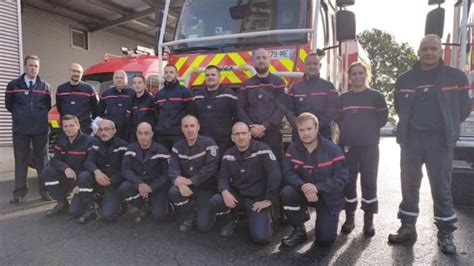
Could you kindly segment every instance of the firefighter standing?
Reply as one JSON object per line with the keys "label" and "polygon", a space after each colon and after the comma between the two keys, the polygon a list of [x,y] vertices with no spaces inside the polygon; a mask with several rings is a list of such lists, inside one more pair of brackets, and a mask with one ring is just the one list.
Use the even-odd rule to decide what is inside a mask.
{"label": "firefighter standing", "polygon": [[91,152],[86,161],[86,167],[90,172],[94,174],[95,179],[96,195],[100,195],[101,199],[101,216],[104,221],[110,222],[114,221],[121,211],[121,207],[123,213],[125,206],[121,206],[122,201],[122,197],[118,191],[120,185],[124,179],[121,172],[122,161],[128,145],[127,142],[117,137],[115,125],[113,121],[104,118],[99,124],[97,134],[98,140],[93,143]]}
{"label": "firefighter standing", "polygon": [[205,74],[206,89],[198,88],[193,90],[193,100],[196,114],[200,122],[200,135],[210,137],[215,140],[222,154],[224,152],[233,145],[230,135],[232,130],[232,126],[237,119],[237,97],[232,89],[226,88],[220,85],[220,70],[215,65],[211,65],[206,68]]}
{"label": "firefighter standing", "polygon": [[20,203],[28,192],[27,175],[28,164],[30,161],[30,144],[33,148],[33,161],[39,177],[39,191],[42,200],[47,201],[51,200],[40,174],[47,160],[48,133],[49,129],[48,118],[48,113],[51,108],[50,86],[38,76],[40,65],[40,60],[38,56],[30,55],[25,58],[24,63],[25,73],[15,80],[8,83],[5,93],[5,107],[12,115],[12,132],[15,166],[15,188],[13,192],[13,197],[9,202],[12,204]]}
{"label": "firefighter standing", "polygon": [[[46,212],[46,216],[51,217],[66,214],[68,210],[73,217],[78,218],[78,223],[86,223],[96,218],[95,202],[93,184],[93,179],[91,173],[86,169],[85,164],[87,158],[90,153],[92,144],[92,137],[80,132],[80,124],[77,117],[70,115],[66,115],[61,118],[61,123],[64,134],[54,147],[54,155],[41,174],[50,193],[53,199],[57,201],[57,205],[52,209]],[[71,190],[73,193],[70,208],[67,199],[67,195]]]}
{"label": "firefighter standing", "polygon": [[456,254],[456,248],[452,233],[456,228],[454,224],[458,220],[453,208],[453,204],[450,187],[454,146],[459,137],[460,123],[467,118],[471,110],[471,104],[468,95],[469,84],[466,75],[461,71],[445,65],[441,58],[442,54],[441,39],[436,35],[427,35],[422,40],[418,51],[419,61],[415,63],[412,69],[398,78],[395,87],[395,108],[399,116],[399,121],[397,129],[397,140],[401,148],[401,177],[402,201],[399,207],[398,217],[401,221],[401,225],[396,234],[389,235],[389,242],[398,243],[416,239],[417,235],[415,226],[419,211],[419,190],[422,177],[422,165],[425,164],[430,182],[434,205],[434,218],[438,231],[438,244],[442,252],[448,254]]}
{"label": "firefighter standing", "polygon": [[368,88],[368,82],[369,78],[366,67],[362,63],[356,62],[349,67],[348,72],[350,84],[350,90],[340,96],[339,111],[339,116],[338,120],[341,127],[341,132],[339,145],[343,147],[345,153],[349,171],[349,182],[344,191],[345,197],[345,204],[346,220],[341,229],[341,233],[348,234],[354,229],[354,215],[357,205],[357,177],[360,172],[362,196],[361,203],[361,209],[364,210],[364,224],[363,231],[366,236],[372,236],[376,233],[373,224],[373,215],[378,212],[377,185],[377,176],[378,172],[380,128],[384,126],[387,121],[388,115],[388,109],[383,95],[379,91]]}
{"label": "firefighter standing", "polygon": [[248,219],[250,234],[253,241],[258,244],[266,244],[270,241],[272,234],[272,221],[270,213],[270,207],[273,199],[278,193],[281,180],[281,174],[279,166],[275,156],[273,152],[268,145],[262,142],[251,140],[251,136],[249,128],[244,122],[237,122],[232,129],[232,136],[235,146],[229,149],[224,153],[219,174],[218,183],[218,188],[219,194],[214,195],[210,200],[212,211],[211,216],[226,216],[227,220],[225,225],[221,228],[221,235],[226,237],[232,234],[237,222],[237,209],[244,209],[248,215]]}
{"label": "firefighter standing", "polygon": [[121,139],[128,140],[129,127],[128,123],[132,105],[132,98],[134,94],[133,90],[128,87],[128,78],[126,72],[121,70],[114,71],[113,80],[114,87],[110,88],[103,92],[98,107],[98,115],[104,118],[114,121],[117,130],[117,134]]}
{"label": "firefighter standing", "polygon": [[177,70],[175,66],[168,64],[164,69],[165,86],[155,95],[155,103],[157,115],[157,123],[155,129],[157,142],[161,144],[171,151],[172,146],[178,141],[182,139],[183,137],[180,126],[181,120],[186,114],[191,114],[193,111],[192,94],[187,88],[179,84],[177,77]]}
{"label": "firefighter standing", "polygon": [[348,170],[343,153],[337,145],[324,138],[318,137],[318,120],[316,116],[310,113],[304,113],[297,116],[296,123],[300,140],[291,143],[284,159],[284,180],[286,184],[281,191],[281,197],[283,208],[288,218],[288,222],[294,227],[293,232],[282,240],[282,245],[291,247],[303,243],[307,240],[307,235],[304,222],[309,219],[308,205],[316,208],[315,241],[320,246],[329,246],[333,244],[336,238],[340,210],[344,207],[344,197],[343,192],[348,180]]}
{"label": "firefighter standing", "polygon": [[82,66],[76,63],[71,64],[69,69],[70,73],[70,80],[57,88],[56,97],[56,107],[61,117],[68,114],[78,117],[81,127],[81,131],[86,134],[90,134],[92,132],[91,125],[92,120],[97,116],[97,96],[92,86],[86,83],[81,81],[83,70]]}
{"label": "firefighter standing", "polygon": [[210,211],[209,198],[216,192],[216,178],[218,165],[219,151],[218,147],[213,139],[198,134],[199,130],[199,123],[196,117],[187,114],[182,120],[181,125],[185,138],[174,145],[172,149],[169,171],[169,175],[172,181],[172,186],[169,193],[170,199],[176,208],[180,222],[179,230],[183,232],[189,231],[195,224],[199,231],[207,231],[211,229],[212,225],[212,220],[210,217]]}
{"label": "firefighter standing", "polygon": [[286,105],[285,82],[279,77],[269,73],[270,55],[265,49],[261,48],[254,52],[255,69],[258,73],[246,81],[240,89],[238,95],[238,106],[239,120],[244,122],[250,126],[250,130],[252,137],[256,140],[265,142],[270,146],[277,158],[279,163],[281,163],[283,150],[282,144],[281,123],[286,111]]}
{"label": "firefighter standing", "polygon": [[[305,60],[305,73],[302,81],[294,85],[290,90],[288,99],[289,119],[295,129],[296,127],[294,121],[298,115],[304,112],[308,112],[312,113],[318,117],[320,124],[319,134],[327,139],[331,140],[331,125],[337,114],[338,95],[337,91],[332,83],[320,77],[320,67],[321,69],[320,57],[315,53],[310,53]],[[293,139],[297,140],[297,131],[293,130]]]}
{"label": "firefighter standing", "polygon": [[146,122],[150,124],[154,129],[155,125],[155,111],[154,98],[146,89],[145,82],[145,78],[141,75],[135,75],[132,79],[132,87],[135,92],[135,94],[132,99],[132,105],[129,126],[130,127],[129,138],[131,143],[137,141],[136,133],[136,129],[138,125],[142,122]]}
{"label": "firefighter standing", "polygon": [[146,200],[150,200],[152,217],[156,220],[161,221],[168,217],[168,192],[170,185],[168,173],[168,160],[170,157],[169,152],[161,145],[153,141],[153,130],[150,124],[143,122],[137,126],[137,137],[138,141],[129,145],[127,151],[124,156],[122,168],[122,174],[126,180],[122,184],[119,189],[122,194],[124,199],[131,205],[139,209],[138,214],[135,219],[135,222],[141,222],[147,214]]}

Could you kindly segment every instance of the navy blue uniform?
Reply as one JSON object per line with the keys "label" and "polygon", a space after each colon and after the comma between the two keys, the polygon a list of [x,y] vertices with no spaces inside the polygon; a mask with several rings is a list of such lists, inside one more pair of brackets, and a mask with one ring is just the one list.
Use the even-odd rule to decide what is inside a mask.
{"label": "navy blue uniform", "polygon": [[137,126],[142,122],[146,122],[150,124],[152,128],[154,128],[156,119],[155,117],[156,113],[155,110],[154,97],[150,93],[146,92],[140,97],[135,94],[132,100],[132,106],[130,118],[131,122],[129,123],[130,127],[130,132],[129,136],[131,142],[135,142],[137,140],[136,133]]}
{"label": "navy blue uniform", "polygon": [[159,91],[155,96],[155,106],[158,120],[155,128],[155,132],[158,143],[162,144],[164,146],[170,151],[175,142],[183,138],[181,130],[181,120],[185,115],[193,113],[193,104],[192,102],[193,98],[191,92],[185,87],[180,85],[178,81],[176,81],[170,84],[165,81],[165,87]]}
{"label": "navy blue uniform", "polygon": [[[284,181],[286,185],[281,192],[281,198],[284,210],[288,218],[289,223],[295,227],[303,225],[308,215],[307,205],[315,207],[316,211],[316,221],[315,230],[316,242],[321,245],[330,245],[335,241],[337,234],[337,230],[340,210],[344,207],[344,198],[343,191],[348,181],[348,171],[344,155],[338,146],[325,138],[319,138],[318,148],[311,153],[309,153],[300,141],[292,142],[289,147],[284,159]],[[306,183],[310,183],[315,185],[318,191],[317,195],[319,199],[316,203],[309,203],[301,189],[301,186]]]}
{"label": "navy blue uniform", "polygon": [[[467,118],[471,110],[471,104],[468,95],[469,84],[466,75],[457,69],[447,66],[441,59],[439,65],[434,69],[426,71],[421,70],[419,61],[414,65],[413,69],[405,73],[397,79],[395,86],[395,108],[399,116],[399,121],[397,129],[397,141],[401,147],[401,167],[402,201],[399,208],[398,218],[407,221],[416,221],[419,211],[418,205],[419,199],[419,189],[422,177],[422,165],[425,164],[430,182],[433,197],[435,222],[439,230],[455,231],[454,223],[458,220],[454,211],[450,188],[454,145],[459,137],[460,123]],[[424,105],[424,109],[416,108],[418,104]],[[428,108],[429,112],[423,110]]]}
{"label": "navy blue uniform", "polygon": [[168,174],[168,161],[170,157],[169,152],[160,144],[153,142],[151,146],[148,150],[141,149],[139,143],[136,142],[129,145],[128,149],[124,156],[122,168],[122,174],[126,180],[122,184],[119,189],[126,201],[130,204],[140,209],[144,209],[145,201],[140,195],[138,189],[139,185],[144,183],[150,186],[152,191],[149,196],[151,203],[151,210],[153,218],[157,220],[164,220],[168,215],[168,192],[170,185],[170,180]]}
{"label": "navy blue uniform", "polygon": [[240,152],[235,146],[227,150],[224,154],[219,172],[218,185],[218,193],[209,200],[213,211],[211,215],[220,215],[229,213],[231,217],[236,215],[235,211],[232,211],[226,207],[221,193],[226,190],[232,193],[238,201],[237,208],[247,211],[250,233],[253,241],[260,244],[265,244],[270,241],[272,234],[272,222],[269,208],[264,209],[259,212],[252,211],[253,204],[258,201],[267,200],[272,201],[277,197],[281,180],[281,174],[279,166],[275,156],[273,152],[268,145],[262,142],[251,140],[249,147],[245,152]]}
{"label": "navy blue uniform", "polygon": [[131,112],[132,104],[132,99],[135,93],[132,89],[128,88],[122,90],[118,90],[115,86],[103,92],[98,105],[98,114],[99,116],[113,121],[117,130],[117,134],[121,139],[128,140],[129,127],[128,123]]}
{"label": "navy blue uniform", "polygon": [[[93,140],[90,136],[80,133],[71,144],[67,136],[63,135],[54,146],[54,155],[47,166],[43,170],[42,174],[45,184],[53,199],[66,203],[66,199],[67,193],[71,191],[75,186],[79,186],[79,192],[73,196],[69,210],[70,214],[75,217],[81,216],[87,207],[94,204],[94,199],[93,178],[90,172],[85,167],[86,160],[92,149],[92,144]],[[71,168],[76,174],[76,180],[66,177],[64,172],[67,168]]]}
{"label": "navy blue uniform", "polygon": [[[209,231],[213,223],[210,217],[210,211],[209,198],[216,192],[216,179],[219,157],[219,150],[214,140],[204,136],[199,136],[195,144],[190,147],[185,139],[179,141],[174,145],[172,149],[169,170],[169,175],[173,184],[169,193],[171,201],[176,208],[181,219],[191,216],[196,210],[197,214],[197,220],[196,224],[199,231]],[[174,185],[175,181],[178,176],[180,176],[191,179],[192,183],[189,188],[194,192],[190,197],[185,197],[181,195],[177,186]]]}
{"label": "navy blue uniform", "polygon": [[349,182],[344,191],[346,203],[346,212],[354,212],[357,206],[357,177],[360,172],[361,178],[361,188],[362,192],[361,207],[365,212],[378,213],[377,185],[377,176],[378,172],[380,128],[387,122],[388,116],[388,109],[383,95],[378,91],[371,89],[366,89],[360,92],[349,91],[341,95],[339,99],[339,122],[341,130],[340,140],[340,144],[344,149],[349,170]]}
{"label": "navy blue uniform", "polygon": [[92,120],[97,117],[97,103],[98,101],[96,93],[91,85],[81,81],[78,85],[72,85],[69,81],[57,87],[56,98],[56,106],[60,115],[60,116],[71,115],[78,117],[81,127],[81,131],[86,134],[90,134],[92,132],[91,125]]}
{"label": "navy blue uniform", "polygon": [[[40,77],[36,77],[36,82],[30,86],[25,83],[25,73],[18,78],[8,83],[5,93],[5,107],[12,115],[13,144],[15,163],[15,188],[12,195],[16,198],[24,197],[28,191],[27,180],[27,170],[30,159],[30,143],[33,147],[33,159],[38,175],[42,172],[47,160],[47,147],[49,126],[48,121],[48,113],[51,107],[50,87],[46,82],[42,81]],[[41,194],[46,192],[44,181],[39,178],[39,189]]]}
{"label": "navy blue uniform", "polygon": [[266,128],[265,135],[261,138],[255,139],[266,143],[271,147],[280,164],[281,162],[283,150],[282,144],[281,123],[286,111],[287,99],[285,92],[285,83],[281,78],[270,73],[266,78],[260,78],[256,75],[246,81],[240,89],[238,95],[238,109],[239,119],[249,125],[256,124],[262,125]]}
{"label": "navy blue uniform", "polygon": [[[324,137],[331,140],[331,124],[337,115],[338,93],[333,84],[326,80],[319,77],[320,76],[309,78],[306,75],[303,80],[292,87],[289,92],[289,102],[288,107],[289,115],[289,119],[294,128],[296,128],[295,122],[297,115],[298,117],[301,113],[308,112],[317,116],[319,120],[319,133]],[[294,129],[293,134],[294,134],[293,139],[297,140],[297,133]]]}
{"label": "navy blue uniform", "polygon": [[237,97],[232,89],[231,89],[220,86],[216,91],[210,91],[205,88],[198,88],[193,90],[194,109],[200,123],[200,135],[207,136],[215,140],[221,152],[225,151],[233,145],[231,138],[232,128],[233,124],[237,121]]}
{"label": "navy blue uniform", "polygon": [[101,217],[106,221],[111,221],[115,220],[119,213],[122,199],[118,189],[124,179],[121,172],[122,161],[128,145],[127,142],[117,137],[115,137],[107,141],[95,140],[92,146],[92,149],[86,161],[86,169],[94,175],[94,171],[99,170],[103,172],[110,180],[111,184],[107,186],[100,186],[96,183],[95,185],[97,194],[100,194],[103,198],[101,204]]}

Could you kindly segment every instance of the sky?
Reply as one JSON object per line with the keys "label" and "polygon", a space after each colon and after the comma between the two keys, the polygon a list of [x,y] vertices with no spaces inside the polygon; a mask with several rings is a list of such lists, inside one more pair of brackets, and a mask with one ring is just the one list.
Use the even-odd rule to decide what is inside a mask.
{"label": "sky", "polygon": [[[355,0],[355,4],[347,8],[356,14],[356,29],[358,34],[366,30],[376,28],[388,32],[395,36],[395,41],[399,43],[406,42],[416,51],[420,41],[424,34],[426,14],[430,11],[438,6],[428,6],[428,0]],[[442,6],[445,10],[445,23],[443,41],[445,41],[448,32],[452,32],[452,26],[453,6],[456,0],[446,0]]]}

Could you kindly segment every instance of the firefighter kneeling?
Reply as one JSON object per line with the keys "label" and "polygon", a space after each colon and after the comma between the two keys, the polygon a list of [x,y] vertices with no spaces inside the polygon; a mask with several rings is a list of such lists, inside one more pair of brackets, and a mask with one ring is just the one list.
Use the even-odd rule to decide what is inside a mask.
{"label": "firefighter kneeling", "polygon": [[343,190],[348,181],[348,171],[343,153],[337,145],[325,139],[318,136],[318,118],[310,113],[301,113],[296,120],[299,140],[291,143],[284,158],[284,181],[286,185],[281,192],[281,198],[284,210],[289,222],[294,228],[293,232],[282,240],[282,246],[294,246],[305,242],[307,238],[304,222],[309,219],[308,205],[316,208],[315,241],[320,246],[329,246],[333,244],[337,235],[339,213],[345,204]]}

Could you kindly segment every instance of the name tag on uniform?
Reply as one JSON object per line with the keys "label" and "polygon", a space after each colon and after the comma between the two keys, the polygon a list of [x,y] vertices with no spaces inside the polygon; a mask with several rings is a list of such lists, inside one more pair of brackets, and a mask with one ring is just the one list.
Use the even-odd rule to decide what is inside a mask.
{"label": "name tag on uniform", "polygon": [[299,101],[302,102],[303,100],[303,98],[299,98]]}
{"label": "name tag on uniform", "polygon": [[428,90],[428,88],[426,88],[422,91],[426,93]]}
{"label": "name tag on uniform", "polygon": [[264,96],[261,94],[259,94],[258,97],[260,99]]}
{"label": "name tag on uniform", "polygon": [[24,93],[25,95],[29,95],[29,91],[25,91]]}
{"label": "name tag on uniform", "polygon": [[245,169],[240,169],[240,172],[243,173],[245,172]]}
{"label": "name tag on uniform", "polygon": [[208,104],[207,109],[212,109],[212,107],[213,106],[209,105]]}
{"label": "name tag on uniform", "polygon": [[117,105],[120,107],[124,106],[120,103]]}
{"label": "name tag on uniform", "polygon": [[72,103],[73,105],[77,103],[73,101],[71,101],[71,105]]}
{"label": "name tag on uniform", "polygon": [[194,169],[192,165],[190,168],[190,171],[194,171],[192,170]]}

